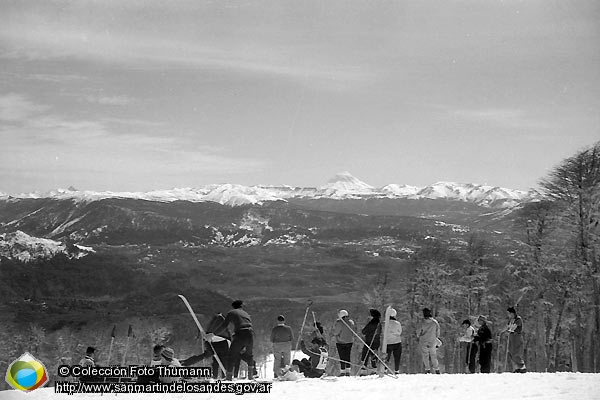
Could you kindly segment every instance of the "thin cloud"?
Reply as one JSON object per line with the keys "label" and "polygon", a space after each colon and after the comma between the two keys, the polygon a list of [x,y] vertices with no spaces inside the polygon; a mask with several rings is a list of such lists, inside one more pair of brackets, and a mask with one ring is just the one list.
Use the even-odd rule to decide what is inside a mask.
{"label": "thin cloud", "polygon": [[102,105],[118,106],[122,106],[134,103],[136,100],[131,97],[122,95],[120,96],[86,96],[85,100],[91,103],[96,103]]}
{"label": "thin cloud", "polygon": [[31,116],[47,110],[48,106],[36,104],[22,95],[14,93],[9,93],[5,95],[0,95],[0,121],[9,122],[17,122],[25,120]]}
{"label": "thin cloud", "polygon": [[[191,134],[175,137],[163,129],[162,125],[133,120],[118,120],[121,124],[114,124],[99,120],[70,119],[59,115],[46,113],[49,107],[38,104],[19,94],[0,95],[0,169],[10,170],[13,180],[27,177],[29,171],[36,170],[59,175],[68,175],[77,170],[80,180],[89,175],[90,182],[94,182],[99,174],[124,174],[132,177],[149,175],[158,177],[212,173],[239,174],[263,170],[267,165],[265,161],[245,156],[231,156],[226,148],[209,146],[197,143],[200,139]],[[124,121],[141,129],[133,133],[129,130],[125,132],[112,130],[121,125]],[[28,149],[25,157],[22,149]]]}
{"label": "thin cloud", "polygon": [[311,53],[301,52],[297,53],[285,47],[276,47],[250,39],[242,46],[225,42],[218,38],[207,38],[170,31],[165,34],[159,30],[140,29],[136,30],[110,29],[96,22],[96,26],[87,26],[78,21],[50,21],[42,15],[19,14],[0,29],[0,41],[3,45],[0,57],[43,62],[58,59],[71,58],[89,62],[102,62],[116,67],[149,70],[160,68],[209,68],[240,73],[262,74],[303,81],[326,82],[333,81],[351,83],[359,83],[373,80],[375,75],[372,71],[341,65],[317,58]]}
{"label": "thin cloud", "polygon": [[456,110],[452,112],[453,116],[472,122],[482,122],[512,128],[541,128],[546,126],[546,124],[533,118],[524,111],[519,109],[501,108],[486,108],[484,109],[472,109]]}

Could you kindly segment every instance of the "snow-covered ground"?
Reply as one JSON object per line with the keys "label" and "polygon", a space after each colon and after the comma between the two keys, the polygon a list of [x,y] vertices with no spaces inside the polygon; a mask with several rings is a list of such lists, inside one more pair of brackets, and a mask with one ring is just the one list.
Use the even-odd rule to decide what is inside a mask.
{"label": "snow-covered ground", "polygon": [[[516,374],[485,374],[399,375],[397,379],[387,376],[380,378],[376,376],[360,377],[341,377],[334,380],[306,379],[297,381],[273,382],[270,393],[258,394],[244,394],[253,398],[297,400],[317,399],[338,400],[392,399],[455,400],[475,399],[490,400],[555,400],[559,399],[572,400],[600,399],[600,374],[564,373],[538,373]],[[28,394],[15,391],[0,391],[0,400],[46,400],[103,398],[100,394],[55,394],[53,387],[36,390]],[[235,394],[193,394],[119,394],[118,396],[127,400],[176,399],[191,399],[222,400],[240,398]],[[105,394],[109,399],[115,394]]]}

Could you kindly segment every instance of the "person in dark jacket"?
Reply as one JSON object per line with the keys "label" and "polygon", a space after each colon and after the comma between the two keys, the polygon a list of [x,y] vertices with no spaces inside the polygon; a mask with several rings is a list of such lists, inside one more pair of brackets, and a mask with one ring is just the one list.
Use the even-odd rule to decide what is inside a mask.
{"label": "person in dark jacket", "polygon": [[[235,366],[239,366],[240,360],[246,361],[248,368],[248,377],[255,377],[257,372],[253,358],[253,349],[254,335],[251,317],[246,311],[242,309],[243,305],[243,300],[236,300],[232,302],[232,309],[226,314],[225,319],[217,328],[219,329],[223,326],[227,328],[232,324],[234,333],[233,333],[231,345],[229,349],[226,366],[227,371],[226,380],[232,380]],[[208,341],[213,334],[207,334]]]}
{"label": "person in dark jacket", "polygon": [[507,307],[507,315],[509,319],[506,329],[502,332],[508,332],[509,335],[508,340],[508,356],[512,363],[515,373],[526,373],[526,368],[524,358],[524,344],[522,335],[523,327],[523,322],[521,317],[517,313],[514,307]]}
{"label": "person in dark jacket", "polygon": [[282,375],[282,370],[290,366],[291,360],[291,353],[293,338],[293,333],[291,327],[285,324],[285,318],[282,314],[277,317],[277,324],[272,328],[271,335],[271,340],[273,348],[274,360],[273,371],[276,378]]}
{"label": "person in dark jacket", "polygon": [[370,309],[369,311],[371,319],[369,321],[361,331],[364,336],[364,341],[369,346],[363,346],[361,357],[363,361],[365,370],[370,364],[373,369],[377,368],[377,359],[373,351],[377,351],[380,346],[381,333],[382,329],[381,324],[381,313],[375,309]]}
{"label": "person in dark jacket", "polygon": [[479,327],[473,339],[474,343],[477,343],[479,350],[479,355],[480,373],[490,373],[491,369],[492,343],[492,333],[490,329],[487,324],[487,320],[485,316],[481,315],[478,318]]}
{"label": "person in dark jacket", "polygon": [[[227,328],[224,324],[225,318],[221,313],[216,313],[207,326],[206,331],[207,335],[204,344],[204,352],[199,355],[194,355],[184,360],[180,361],[183,366],[191,366],[205,359],[212,357],[212,377],[218,380],[220,368],[217,358],[224,364],[226,363],[228,356],[229,348],[229,344],[231,340],[231,336]],[[209,340],[208,338],[208,334],[212,334]]]}

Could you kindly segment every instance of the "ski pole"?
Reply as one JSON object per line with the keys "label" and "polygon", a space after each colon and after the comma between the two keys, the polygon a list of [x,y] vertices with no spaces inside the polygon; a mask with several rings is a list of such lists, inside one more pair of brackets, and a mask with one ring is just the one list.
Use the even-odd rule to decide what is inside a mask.
{"label": "ski pole", "polygon": [[[366,367],[367,360],[369,359],[370,355],[369,351],[373,352],[372,348],[374,340],[381,323],[379,323],[374,334],[373,335],[368,346],[366,347],[370,350],[365,353],[365,357],[361,360],[361,365],[362,365]],[[360,373],[360,368],[356,373],[355,377],[356,375],[357,377]]]}
{"label": "ski pole", "polygon": [[[496,351],[497,351],[497,358],[496,369],[496,373],[500,373],[500,363],[501,345],[501,333],[499,333],[498,336],[498,343]],[[481,355],[480,356],[481,358]]]}
{"label": "ski pole", "polygon": [[506,352],[505,361],[504,370],[506,373],[508,366],[508,362],[509,348],[510,338],[510,334],[507,335],[506,348]]}
{"label": "ski pole", "polygon": [[383,360],[379,357],[365,341],[349,326],[343,318],[339,319],[343,322],[346,327],[350,330],[353,335],[357,337],[363,345],[367,346],[367,348],[373,352],[379,361],[382,362],[386,369],[392,374],[395,372],[391,370]]}
{"label": "ski pole", "polygon": [[294,350],[294,354],[292,358],[293,359],[295,359],[295,356],[299,346],[302,336],[304,325],[306,322],[307,317],[309,309],[313,303],[310,299],[306,308],[302,324],[300,330],[296,345]]}

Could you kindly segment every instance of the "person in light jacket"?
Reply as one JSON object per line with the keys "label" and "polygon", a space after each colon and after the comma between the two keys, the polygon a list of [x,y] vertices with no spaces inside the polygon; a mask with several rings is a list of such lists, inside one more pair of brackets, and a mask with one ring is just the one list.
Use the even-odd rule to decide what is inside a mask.
{"label": "person in light jacket", "polygon": [[340,362],[341,374],[343,376],[349,376],[351,371],[350,364],[352,348],[354,341],[355,322],[349,318],[348,311],[342,309],[338,313],[338,318],[335,322],[331,334],[332,341],[335,341],[339,357],[342,361]]}
{"label": "person in light jacket", "polygon": [[475,330],[471,323],[470,319],[465,319],[461,324],[464,330],[463,335],[459,339],[466,351],[466,357],[465,361],[467,366],[470,373],[476,373],[476,364],[478,348],[477,344],[473,340],[475,334]]}
{"label": "person in light jacket", "polygon": [[436,374],[440,373],[437,357],[437,349],[441,343],[439,339],[440,333],[440,327],[438,321],[434,319],[431,310],[427,308],[423,308],[423,319],[421,322],[418,332],[419,346],[421,351],[425,369],[425,373],[430,373],[432,368],[433,368]]}
{"label": "person in light jacket", "polygon": [[400,364],[402,352],[402,345],[401,341],[402,327],[400,322],[396,318],[397,314],[396,310],[392,308],[390,311],[390,318],[388,322],[386,336],[387,345],[386,352],[386,362],[390,362],[392,355],[394,358],[394,370],[396,374],[400,373]]}

